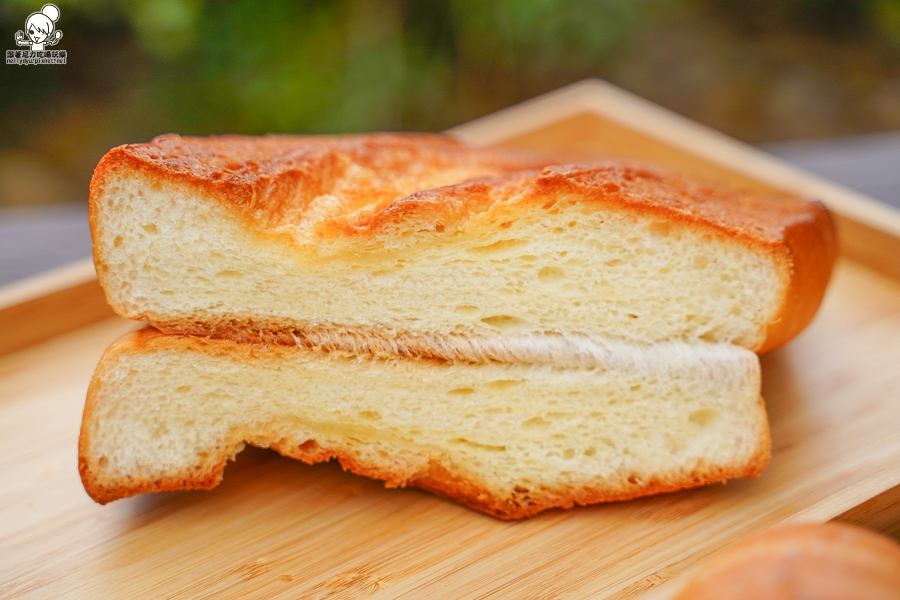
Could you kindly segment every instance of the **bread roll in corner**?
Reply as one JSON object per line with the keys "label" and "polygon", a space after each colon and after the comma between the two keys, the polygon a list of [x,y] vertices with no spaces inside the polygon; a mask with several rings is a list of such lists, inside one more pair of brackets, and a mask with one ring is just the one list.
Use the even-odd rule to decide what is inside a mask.
{"label": "bread roll in corner", "polygon": [[699,568],[675,600],[900,600],[900,543],[887,537],[862,528],[836,522],[820,524],[800,524],[779,526],[741,541],[727,548]]}

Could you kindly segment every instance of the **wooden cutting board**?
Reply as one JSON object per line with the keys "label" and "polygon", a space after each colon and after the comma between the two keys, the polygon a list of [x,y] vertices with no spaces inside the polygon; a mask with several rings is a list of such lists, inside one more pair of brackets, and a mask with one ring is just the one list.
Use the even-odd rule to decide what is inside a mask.
{"label": "wooden cutting board", "polygon": [[814,323],[789,346],[763,357],[763,386],[773,430],[773,461],[761,478],[622,503],[546,513],[522,522],[502,522],[414,490],[386,490],[377,482],[344,473],[335,464],[308,466],[263,450],[247,449],[226,471],[224,484],[212,491],[148,495],[99,506],[84,493],[77,471],[77,439],[86,386],[104,347],[137,324],[108,316],[88,263],[0,291],[0,348],[31,346],[0,358],[0,598],[252,598],[269,599],[434,598],[619,598],[638,594],[685,571],[710,554],[749,533],[786,521],[843,519],[897,532],[900,522],[900,281],[900,213],[803,173],[599,82],[585,82],[454,130],[457,135],[475,141],[600,155],[617,154],[641,157],[758,186],[782,187],[817,195],[839,213],[844,250],[824,304]]}

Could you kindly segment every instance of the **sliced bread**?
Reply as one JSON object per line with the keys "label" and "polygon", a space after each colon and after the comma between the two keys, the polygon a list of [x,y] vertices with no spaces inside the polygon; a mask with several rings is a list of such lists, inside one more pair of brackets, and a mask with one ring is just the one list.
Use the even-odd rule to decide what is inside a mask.
{"label": "sliced bread", "polygon": [[149,329],[124,337],[106,352],[89,387],[80,441],[80,472],[89,495],[102,503],[144,492],[215,487],[226,465],[248,442],[311,463],[337,458],[346,470],[384,480],[389,487],[416,486],[501,518],[522,518],[546,509],[626,499],[759,474],[769,459],[769,431],[759,388],[759,361],[753,352],[730,344],[667,342],[645,345],[555,336],[511,336],[466,339],[474,354],[505,354],[510,362],[466,362],[455,350],[444,357],[402,358],[356,336],[333,336],[325,345],[308,341],[293,346],[167,335]]}
{"label": "sliced bread", "polygon": [[725,189],[657,169],[621,162],[527,170],[527,159],[497,151],[472,149],[442,137],[385,135],[338,138],[160,138],[151,143],[113,149],[98,166],[91,187],[91,222],[97,271],[112,306],[121,316],[147,320],[165,332],[287,343],[299,332],[355,329],[428,335],[574,332],[636,342],[681,341],[729,342],[762,352],[786,343],[810,321],[822,298],[836,252],[832,222],[823,205],[780,194]]}

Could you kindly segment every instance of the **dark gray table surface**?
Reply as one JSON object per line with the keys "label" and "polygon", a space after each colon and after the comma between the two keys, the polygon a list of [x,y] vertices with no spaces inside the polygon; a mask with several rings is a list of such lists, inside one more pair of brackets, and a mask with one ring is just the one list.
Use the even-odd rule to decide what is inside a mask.
{"label": "dark gray table surface", "polygon": [[[0,207],[0,286],[91,255],[86,199],[82,202],[32,207]],[[804,169],[820,175],[894,206],[900,208],[900,131],[858,137],[764,145],[762,149]]]}
{"label": "dark gray table surface", "polygon": [[88,221],[87,199],[82,202],[35,206],[0,207],[0,286],[68,263],[91,255],[91,239]]}
{"label": "dark gray table surface", "polygon": [[900,209],[900,131],[870,135],[817,141],[798,142],[764,145],[762,149],[805,170],[812,172],[894,206]]}

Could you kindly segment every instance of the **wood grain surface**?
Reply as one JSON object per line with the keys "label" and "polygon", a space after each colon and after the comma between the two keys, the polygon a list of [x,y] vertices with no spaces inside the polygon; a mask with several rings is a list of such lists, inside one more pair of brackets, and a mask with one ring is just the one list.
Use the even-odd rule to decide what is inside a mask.
{"label": "wood grain surface", "polygon": [[[346,474],[335,464],[308,466],[260,449],[247,449],[226,470],[224,484],[212,491],[147,495],[99,506],[85,494],[77,470],[77,439],[86,388],[96,362],[109,342],[141,325],[110,317],[0,358],[0,598],[258,598],[262,599],[441,598],[620,598],[634,596],[684,572],[715,551],[749,533],[784,521],[844,519],[892,530],[900,521],[900,367],[900,282],[882,274],[900,268],[900,252],[893,258],[877,249],[870,265],[845,258],[840,262],[822,308],[812,325],[790,345],[763,357],[763,387],[772,425],[774,458],[762,477],[635,501],[546,513],[522,522],[502,522],[414,490],[387,490],[378,482]],[[522,109],[457,131],[483,141],[541,145],[589,145],[599,136],[615,141],[606,128],[571,127],[570,119],[593,109],[592,100],[579,96],[529,104]],[[677,586],[677,579],[650,593],[661,599]],[[857,223],[868,210],[854,205],[846,213]],[[53,319],[52,307],[21,319]],[[697,145],[715,135],[698,128]],[[895,241],[891,222],[881,233]],[[701,155],[714,168],[731,169]],[[762,174],[757,185],[772,185]],[[0,336],[6,325],[0,312]]]}
{"label": "wood grain surface", "polygon": [[45,273],[40,274],[0,288],[0,356],[51,338],[57,335],[114,315],[106,301],[105,294],[98,282],[92,260],[88,258]]}

